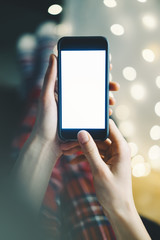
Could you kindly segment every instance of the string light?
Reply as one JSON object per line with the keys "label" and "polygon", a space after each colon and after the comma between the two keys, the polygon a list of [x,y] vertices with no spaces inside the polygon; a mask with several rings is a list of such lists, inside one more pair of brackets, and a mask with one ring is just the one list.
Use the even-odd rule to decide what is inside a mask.
{"label": "string light", "polygon": [[61,13],[63,9],[62,8],[61,6],[57,4],[55,4],[51,5],[48,9],[48,13],[52,15],[57,15]]}
{"label": "string light", "polygon": [[21,51],[23,50],[24,52],[24,50],[28,51],[35,48],[37,43],[36,40],[35,36],[31,34],[25,34],[21,36],[18,40],[17,45],[17,49]]}
{"label": "string light", "polygon": [[156,84],[159,89],[160,87],[160,76],[157,76],[156,80]]}
{"label": "string light", "polygon": [[155,58],[155,56],[154,52],[150,49],[145,49],[142,51],[142,55],[145,61],[149,62],[153,62]]}
{"label": "string light", "polygon": [[113,24],[110,28],[111,32],[115,35],[120,36],[124,34],[124,27],[122,25],[118,24]]}
{"label": "string light", "polygon": [[148,153],[150,160],[150,162],[152,169],[156,170],[160,170],[160,147],[157,145],[152,146],[149,150],[149,153]]}
{"label": "string light", "polygon": [[160,102],[158,102],[157,104],[156,102],[155,108],[155,112],[160,118]]}
{"label": "string light", "polygon": [[131,94],[134,99],[138,100],[142,100],[144,98],[145,94],[145,90],[143,86],[138,84],[134,85],[131,87]]}
{"label": "string light", "polygon": [[143,3],[147,2],[147,0],[136,0],[139,2]]}
{"label": "string light", "polygon": [[153,140],[159,140],[160,138],[160,126],[159,126],[156,125],[152,127],[150,131],[150,135]]}
{"label": "string light", "polygon": [[150,159],[152,160],[159,159],[160,162],[160,147],[157,145],[153,145],[149,150],[148,154]]}
{"label": "string light", "polygon": [[125,67],[122,72],[125,79],[126,79],[130,81],[131,81],[135,80],[136,76],[136,70],[132,67]]}
{"label": "string light", "polygon": [[144,157],[141,155],[136,155],[136,156],[132,158],[131,163],[131,167],[133,168],[139,163],[144,163]]}
{"label": "string light", "polygon": [[157,25],[157,21],[155,17],[151,15],[145,15],[142,19],[143,24],[148,28],[151,29],[155,29]]}
{"label": "string light", "polygon": [[107,7],[112,8],[117,6],[117,2],[114,0],[104,0],[103,2]]}
{"label": "string light", "polygon": [[132,172],[133,176],[138,177],[143,177],[149,175],[150,171],[151,171],[149,163],[140,163],[136,164],[134,168],[133,167]]}

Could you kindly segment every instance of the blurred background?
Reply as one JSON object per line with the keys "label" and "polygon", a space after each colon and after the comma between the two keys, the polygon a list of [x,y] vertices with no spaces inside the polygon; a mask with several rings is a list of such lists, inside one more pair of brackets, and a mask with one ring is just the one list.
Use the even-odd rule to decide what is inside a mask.
{"label": "blurred background", "polygon": [[[110,47],[110,60],[113,66],[113,70],[110,74],[110,79],[119,82],[121,86],[120,92],[113,94],[116,99],[116,104],[113,108],[113,117],[124,136],[128,141],[131,148],[132,158],[133,191],[137,208],[140,214],[160,224],[160,14],[160,0],[154,0],[60,0],[28,1],[18,0],[6,0],[1,2],[0,11],[0,107],[1,111],[0,118],[0,158],[3,168],[1,168],[2,175],[8,168],[10,145],[19,123],[23,109],[24,100],[21,93],[22,75],[19,69],[18,55],[21,48],[28,49],[35,44],[32,37],[40,27],[45,25],[45,28],[52,33],[57,35],[57,39],[65,35],[100,35],[104,36],[108,39]],[[52,22],[54,25],[54,29],[50,28]]]}

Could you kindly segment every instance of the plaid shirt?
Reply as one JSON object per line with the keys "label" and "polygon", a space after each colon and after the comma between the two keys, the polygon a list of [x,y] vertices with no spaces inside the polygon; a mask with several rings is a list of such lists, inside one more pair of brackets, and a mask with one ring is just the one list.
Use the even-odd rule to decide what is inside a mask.
{"label": "plaid shirt", "polygon": [[[94,189],[92,176],[88,162],[85,162],[74,165],[70,164],[70,158],[66,157],[63,157],[58,160],[52,172],[41,209],[41,214],[42,224],[45,230],[48,240],[53,239],[61,239],[66,240],[70,239],[79,240],[86,240],[95,239],[102,240],[116,239],[114,233],[110,224],[103,212],[101,207],[97,200]],[[37,110],[37,105],[40,92],[40,89],[35,89],[32,93],[30,97],[28,108],[21,125],[20,130],[13,142],[12,154],[15,160],[19,151],[29,136],[35,122]]]}

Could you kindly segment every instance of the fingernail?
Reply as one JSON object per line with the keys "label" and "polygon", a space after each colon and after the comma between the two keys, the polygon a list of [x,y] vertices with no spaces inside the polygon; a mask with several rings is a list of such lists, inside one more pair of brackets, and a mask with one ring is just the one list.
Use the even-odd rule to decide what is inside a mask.
{"label": "fingernail", "polygon": [[84,144],[88,142],[89,141],[89,137],[87,132],[83,130],[79,132],[78,133],[78,139],[81,144]]}

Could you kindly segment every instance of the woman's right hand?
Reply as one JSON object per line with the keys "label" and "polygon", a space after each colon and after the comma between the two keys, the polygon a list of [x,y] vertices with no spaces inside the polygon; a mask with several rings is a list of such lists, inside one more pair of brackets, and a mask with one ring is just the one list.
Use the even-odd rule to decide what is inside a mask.
{"label": "woman's right hand", "polygon": [[110,120],[109,125],[110,134],[108,139],[103,142],[101,142],[96,145],[89,133],[85,131],[80,131],[78,134],[78,140],[82,150],[90,165],[92,172],[94,180],[94,184],[96,192],[97,197],[105,212],[110,215],[114,210],[119,211],[124,210],[129,207],[129,205],[133,204],[132,187],[131,178],[130,155],[130,151],[129,147],[127,143],[112,120]]}
{"label": "woman's right hand", "polygon": [[109,123],[110,132],[109,139],[103,142],[99,143],[98,147],[92,138],[89,133],[83,130],[78,133],[78,140],[82,150],[90,165],[93,176],[93,179],[97,198],[101,205],[113,228],[116,235],[117,239],[144,240],[149,240],[150,238],[138,214],[134,203],[132,191],[131,168],[131,163],[130,150],[128,145],[113,121],[111,119]]}

